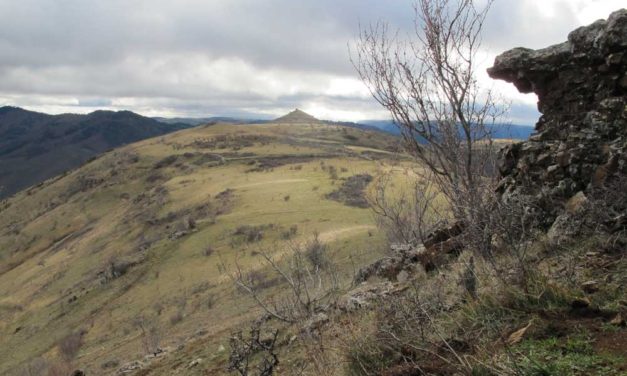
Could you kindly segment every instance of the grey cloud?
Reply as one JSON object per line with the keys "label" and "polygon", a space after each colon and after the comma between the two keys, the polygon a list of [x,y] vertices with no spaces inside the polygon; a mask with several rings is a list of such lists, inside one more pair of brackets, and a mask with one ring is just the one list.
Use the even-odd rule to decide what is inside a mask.
{"label": "grey cloud", "polygon": [[[85,107],[105,106],[115,108],[127,106],[132,110],[194,115],[274,112],[311,103],[343,111],[380,112],[379,106],[370,99],[354,95],[326,96],[321,83],[336,77],[357,78],[348,57],[347,43],[356,37],[360,23],[367,24],[381,19],[402,30],[412,30],[411,0],[298,0],[180,0],[176,1],[156,0],[0,0],[0,13],[4,16],[0,26],[0,96],[13,104],[39,102],[45,98],[56,98],[51,105],[66,101]],[[485,42],[492,50],[501,51],[518,45],[541,47],[563,40],[577,22],[569,0],[563,0],[563,10],[558,17],[548,18],[535,6],[535,0],[496,0],[486,26]],[[210,65],[217,61],[227,61],[222,65]],[[39,99],[30,101],[29,96]]]}
{"label": "grey cloud", "polygon": [[382,2],[353,0],[340,2],[327,0],[306,2],[287,0],[252,1],[242,0],[204,2],[188,0],[182,1],[85,1],[25,0],[20,2],[0,1],[0,12],[8,17],[0,26],[1,47],[7,52],[0,57],[3,63],[35,66],[48,65],[77,65],[112,62],[134,54],[153,56],[165,52],[201,52],[211,56],[234,56],[241,57],[261,67],[274,67],[334,71],[347,73],[350,68],[346,58],[346,42],[354,36],[360,18],[368,20],[379,16],[394,15],[394,11],[404,7],[382,6]]}
{"label": "grey cloud", "polygon": [[542,3],[531,1],[495,1],[488,15],[484,30],[484,43],[487,47],[496,52],[518,47],[524,47],[537,49],[565,41],[569,31],[578,26],[576,15],[572,6],[573,2],[568,0],[560,0],[554,5],[559,11],[559,17],[550,17],[541,12]]}

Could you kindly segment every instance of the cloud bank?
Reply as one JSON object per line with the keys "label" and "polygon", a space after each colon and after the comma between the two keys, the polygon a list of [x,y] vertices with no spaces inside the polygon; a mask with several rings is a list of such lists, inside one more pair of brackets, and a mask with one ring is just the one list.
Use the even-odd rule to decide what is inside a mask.
{"label": "cloud bank", "polygon": [[[360,25],[383,19],[401,30],[410,30],[412,23],[412,1],[348,0],[263,0],[180,0],[175,2],[162,0],[0,0],[0,14],[4,15],[0,30],[0,105],[15,105],[46,112],[88,112],[98,108],[127,109],[151,116],[278,116],[297,106],[319,117],[341,120],[380,119],[388,116],[370,97],[367,90],[359,81],[349,60],[348,43],[355,40]],[[486,68],[498,52],[517,46],[538,48],[563,41],[571,29],[603,17],[623,5],[621,0],[496,0],[485,28]],[[536,117],[534,96],[521,96],[507,84],[493,83],[517,108],[513,121],[531,124]]]}

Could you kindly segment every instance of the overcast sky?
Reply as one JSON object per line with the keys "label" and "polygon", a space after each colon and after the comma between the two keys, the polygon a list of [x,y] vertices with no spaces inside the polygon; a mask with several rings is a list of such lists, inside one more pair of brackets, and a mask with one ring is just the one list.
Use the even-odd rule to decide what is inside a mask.
{"label": "overcast sky", "polygon": [[[89,112],[98,109],[126,109],[150,116],[229,116],[274,117],[298,107],[320,118],[340,120],[386,119],[387,115],[369,96],[367,91],[358,79],[350,62],[347,44],[355,39],[361,24],[383,20],[404,31],[412,22],[412,1],[400,0],[117,0],[0,0],[0,105],[13,105],[50,113],[73,112]],[[540,48],[564,41],[571,30],[594,21],[625,5],[625,0],[496,0],[485,28],[484,43],[488,57],[484,65],[489,67],[496,53],[518,46]],[[536,120],[535,95],[519,95],[509,84],[491,82],[482,71],[481,81],[492,85],[512,101],[512,122],[531,124]]]}

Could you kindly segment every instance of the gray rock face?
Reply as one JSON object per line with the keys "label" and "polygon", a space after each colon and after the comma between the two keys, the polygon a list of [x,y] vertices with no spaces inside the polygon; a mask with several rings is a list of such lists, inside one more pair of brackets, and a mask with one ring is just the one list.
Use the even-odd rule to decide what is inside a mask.
{"label": "gray rock face", "polygon": [[537,94],[539,100],[538,107],[542,115],[535,127],[536,131],[527,142],[510,145],[503,152],[500,170],[502,178],[498,190],[505,197],[512,195],[524,195],[532,200],[539,211],[540,225],[547,229],[564,210],[564,204],[578,192],[586,193],[610,180],[627,174],[627,10],[623,9],[612,13],[607,20],[600,20],[588,26],[579,28],[570,33],[566,42],[540,50],[517,48],[506,52],[496,58],[494,66],[487,71],[491,77],[513,83],[520,92]]}
{"label": "gray rock face", "polygon": [[350,312],[369,307],[378,299],[388,296],[394,289],[394,286],[388,281],[375,284],[364,283],[349,292],[340,298],[338,302],[338,308],[344,312]]}

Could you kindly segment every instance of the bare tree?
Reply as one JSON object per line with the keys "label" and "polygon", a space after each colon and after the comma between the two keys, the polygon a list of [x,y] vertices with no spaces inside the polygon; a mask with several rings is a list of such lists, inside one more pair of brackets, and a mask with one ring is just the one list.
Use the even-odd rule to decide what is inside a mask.
{"label": "bare tree", "polygon": [[422,243],[430,232],[436,227],[438,220],[445,216],[438,206],[437,198],[438,194],[431,179],[423,175],[419,177],[413,170],[406,170],[407,181],[400,181],[400,187],[395,184],[396,178],[402,173],[392,170],[378,175],[368,196],[369,207],[373,210],[377,224],[386,234],[389,243],[414,244],[418,242]]}
{"label": "bare tree", "polygon": [[[481,43],[481,31],[492,0],[483,8],[477,8],[473,0],[417,0],[415,7],[414,29],[410,38],[401,41],[398,33],[391,33],[387,24],[380,22],[362,30],[352,55],[353,64],[374,98],[388,110],[401,132],[408,152],[427,168],[433,180],[450,203],[455,219],[480,226],[485,220],[484,193],[491,190],[494,153],[490,126],[501,113],[491,92],[480,88],[476,78],[477,56]],[[483,243],[490,244],[483,238]]]}

